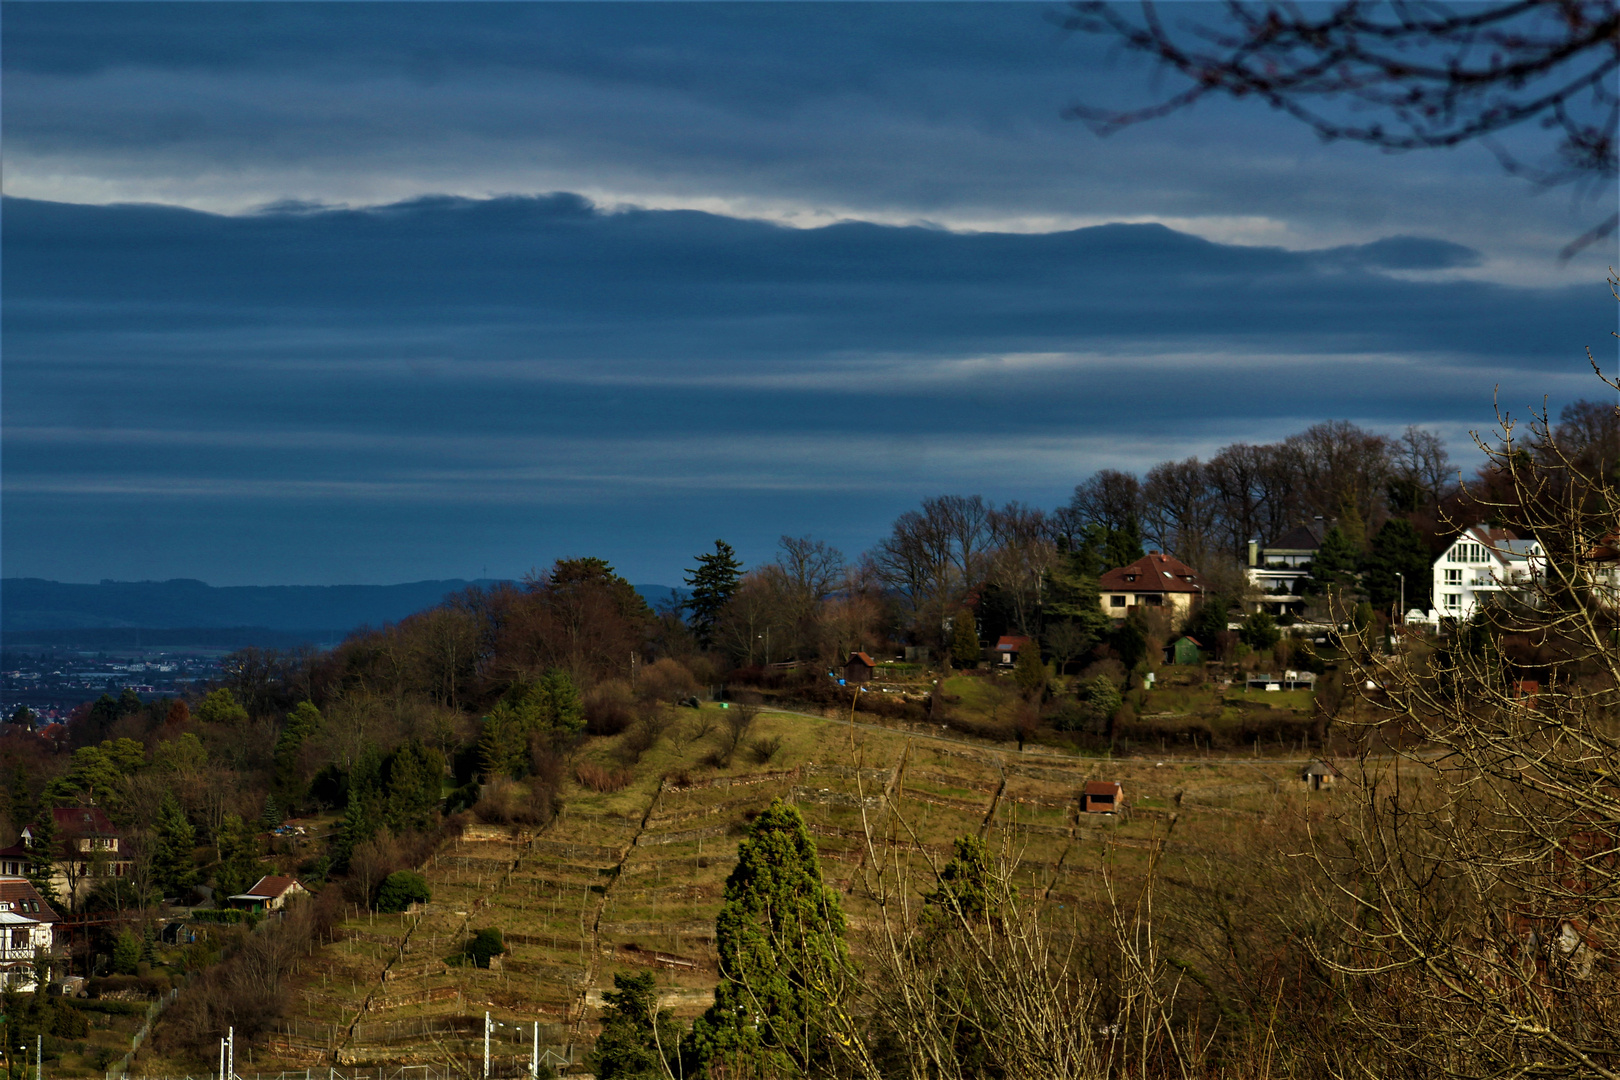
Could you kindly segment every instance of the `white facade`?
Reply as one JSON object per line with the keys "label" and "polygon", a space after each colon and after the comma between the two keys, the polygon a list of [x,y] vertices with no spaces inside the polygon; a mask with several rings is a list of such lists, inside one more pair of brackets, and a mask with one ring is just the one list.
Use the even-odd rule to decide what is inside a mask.
{"label": "white facade", "polygon": [[1436,614],[1442,619],[1463,620],[1470,619],[1488,597],[1527,589],[1540,571],[1543,551],[1535,541],[1519,540],[1506,530],[1480,525],[1464,530],[1433,564],[1433,594]]}

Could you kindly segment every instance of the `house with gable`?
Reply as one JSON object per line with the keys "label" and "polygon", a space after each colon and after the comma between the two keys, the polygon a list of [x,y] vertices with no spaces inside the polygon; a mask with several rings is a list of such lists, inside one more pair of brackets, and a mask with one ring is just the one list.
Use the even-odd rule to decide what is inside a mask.
{"label": "house with gable", "polygon": [[1108,570],[1099,577],[1099,598],[1103,612],[1118,620],[1124,618],[1136,607],[1165,610],[1177,624],[1189,616],[1201,602],[1208,585],[1197,571],[1171,556],[1154,552],[1124,567]]}
{"label": "house with gable", "polygon": [[[85,898],[100,880],[110,877],[125,877],[130,873],[131,861],[118,832],[102,809],[93,805],[53,808],[51,812],[56,833],[57,855],[53,868],[52,887],[58,897],[70,898],[74,903]],[[17,855],[24,855],[34,843],[32,826],[22,829],[21,842],[17,849],[9,849],[10,857],[0,851],[0,861],[5,865],[15,865]]]}
{"label": "house with gable", "polygon": [[1511,530],[1483,525],[1476,525],[1462,531],[1434,562],[1432,584],[1438,617],[1459,621],[1471,618],[1483,603],[1502,595],[1527,595],[1540,573],[1544,560],[1543,550],[1535,540],[1521,540]]}
{"label": "house with gable", "polygon": [[55,928],[61,917],[25,877],[0,876],[0,987],[20,992],[30,992],[36,989],[35,957],[41,952],[53,955],[55,947]]}

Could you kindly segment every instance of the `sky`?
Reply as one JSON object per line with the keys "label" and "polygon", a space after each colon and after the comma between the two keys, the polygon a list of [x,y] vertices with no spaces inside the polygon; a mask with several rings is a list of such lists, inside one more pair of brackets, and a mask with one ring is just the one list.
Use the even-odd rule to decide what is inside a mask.
{"label": "sky", "polygon": [[1496,413],[1602,395],[1584,349],[1613,364],[1616,309],[1604,282],[1612,241],[1561,264],[1556,253],[1613,206],[1511,179],[1483,146],[1400,155],[1319,140],[1292,120],[1246,103],[1216,103],[1103,138],[1064,115],[1073,103],[1137,104],[1164,87],[1141,62],[1059,28],[1050,4],[597,4],[7,3],[0,15],[0,112],[5,144],[0,254],[0,573],[74,581],[198,578],[214,584],[326,584],[520,576],[562,557],[600,555],[633,581],[676,584],[697,553],[725,538],[749,565],[770,559],[779,536],[813,534],[855,556],[924,497],[951,492],[1056,506],[1088,475],[1278,438],[1328,418],[1394,432],[1419,423],[1443,435],[1464,467],[1478,463],[1468,432],[1490,432]]}

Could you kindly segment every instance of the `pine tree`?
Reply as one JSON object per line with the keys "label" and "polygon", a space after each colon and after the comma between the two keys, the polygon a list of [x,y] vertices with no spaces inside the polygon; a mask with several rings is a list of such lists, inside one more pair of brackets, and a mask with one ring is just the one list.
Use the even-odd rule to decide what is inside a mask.
{"label": "pine tree", "polygon": [[112,962],[114,973],[124,975],[133,975],[137,972],[140,956],[140,942],[128,928],[121,931],[115,940],[112,955]]}
{"label": "pine tree", "polygon": [[1407,608],[1428,606],[1432,581],[1429,551],[1421,536],[1411,522],[1403,518],[1391,518],[1375,536],[1365,563],[1364,583],[1371,603],[1377,610],[1387,610],[1402,601],[1404,574],[1404,600]]}
{"label": "pine tree", "polygon": [[831,1011],[839,1007],[838,996],[846,958],[843,914],[835,894],[824,886],[815,846],[797,809],[777,799],[755,820],[738,848],[738,862],[727,880],[715,931],[721,978],[712,1007],[694,1025],[688,1046],[696,1065],[725,1064],[728,1072],[776,1076],[802,1075],[824,1061]]}
{"label": "pine tree", "polygon": [[47,805],[43,807],[30,827],[31,837],[28,847],[29,859],[28,879],[35,889],[51,904],[59,903],[54,884],[55,868],[58,857],[57,833],[51,808]]}
{"label": "pine tree", "polygon": [[1310,579],[1307,585],[1308,591],[1334,596],[1354,588],[1357,582],[1356,569],[1360,561],[1359,546],[1335,524],[1325,534],[1310,568]]}
{"label": "pine tree", "polygon": [[604,1009],[601,1030],[589,1059],[591,1069],[599,1080],[662,1080],[674,1070],[681,1032],[670,1010],[657,1008],[656,979],[650,972],[632,976],[614,973],[615,990],[603,993]]}
{"label": "pine tree", "polygon": [[1013,676],[1014,683],[1028,696],[1038,698],[1044,691],[1048,682],[1048,672],[1042,659],[1039,644],[1035,639],[1030,639],[1018,651]]}
{"label": "pine tree", "polygon": [[952,625],[951,652],[954,665],[959,668],[971,667],[977,664],[981,656],[981,645],[976,632],[974,615],[969,609],[963,609],[955,615]]}
{"label": "pine tree", "polygon": [[215,874],[215,895],[216,907],[226,897],[240,894],[253,885],[263,871],[259,863],[255,833],[238,815],[227,814],[216,838],[219,861]]}
{"label": "pine tree", "polygon": [[686,572],[686,583],[693,589],[686,605],[691,614],[691,625],[700,644],[707,649],[712,642],[712,634],[717,618],[736,590],[742,567],[732,548],[722,540],[715,540],[715,552],[697,556],[698,566]]}
{"label": "pine tree", "polygon": [[166,793],[159,809],[156,821],[156,841],[152,855],[152,881],[166,897],[184,896],[196,883],[194,853],[196,845],[196,833],[173,794]]}

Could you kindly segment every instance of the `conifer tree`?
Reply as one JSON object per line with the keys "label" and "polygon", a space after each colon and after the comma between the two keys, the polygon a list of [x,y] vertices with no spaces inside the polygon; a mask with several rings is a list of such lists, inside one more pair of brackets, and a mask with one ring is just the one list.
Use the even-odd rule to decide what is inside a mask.
{"label": "conifer tree", "polygon": [[953,620],[951,644],[952,661],[957,668],[973,667],[980,660],[981,648],[975,626],[975,618],[971,610],[963,609],[957,613]]}
{"label": "conifer tree", "polygon": [[156,841],[153,851],[153,881],[164,896],[182,896],[192,888],[196,880],[194,857],[196,834],[179,803],[171,793],[166,793],[158,812],[156,823]]}
{"label": "conifer tree", "polygon": [[685,605],[691,613],[691,625],[700,643],[706,648],[712,643],[712,634],[718,616],[736,590],[742,567],[731,546],[720,540],[715,540],[715,552],[697,556],[698,566],[686,572],[686,582],[693,590]]}
{"label": "conifer tree", "polygon": [[844,917],[835,894],[824,886],[815,846],[798,811],[778,798],[755,820],[738,848],[738,862],[727,880],[715,931],[721,978],[712,1007],[694,1025],[688,1046],[696,1066],[723,1066],[728,1075],[794,1076],[812,1072],[826,1060],[831,1012],[840,1008],[841,980],[845,970]]}
{"label": "conifer tree", "polygon": [[28,847],[29,860],[27,877],[36,890],[51,904],[60,903],[54,887],[55,866],[59,855],[56,828],[51,807],[43,806],[30,828],[31,838]]}
{"label": "conifer tree", "polygon": [[650,972],[632,976],[614,973],[615,990],[603,993],[604,1011],[601,1030],[589,1059],[591,1069],[599,1080],[663,1080],[674,1066],[681,1038],[680,1029],[669,1009],[657,1009],[656,979]]}

